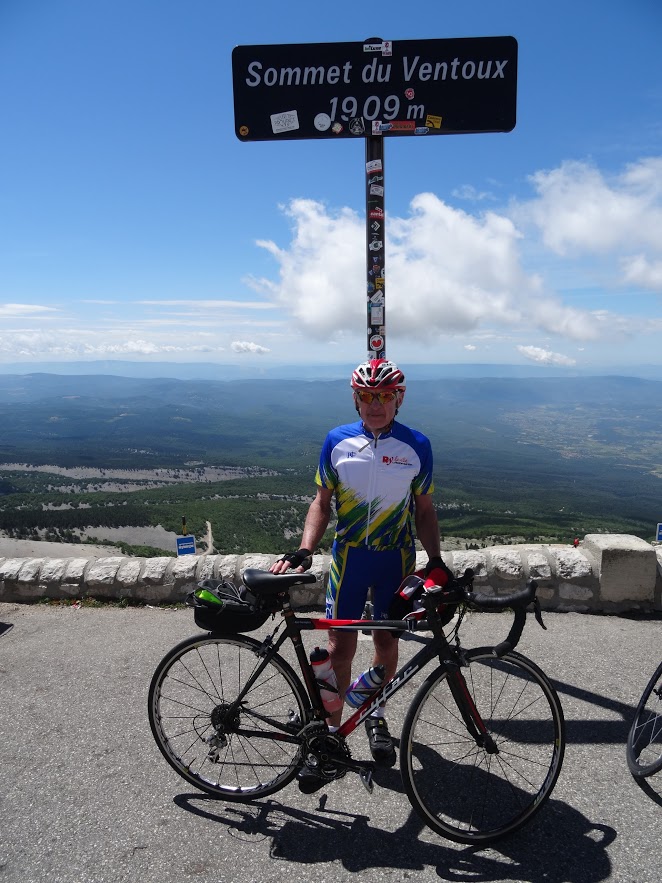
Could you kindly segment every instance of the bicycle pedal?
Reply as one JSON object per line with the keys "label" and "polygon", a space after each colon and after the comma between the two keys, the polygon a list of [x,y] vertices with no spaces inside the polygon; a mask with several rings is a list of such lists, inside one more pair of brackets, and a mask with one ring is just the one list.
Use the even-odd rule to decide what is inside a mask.
{"label": "bicycle pedal", "polygon": [[363,769],[359,771],[359,775],[361,782],[368,793],[372,794],[374,789],[373,774],[374,771],[371,769]]}

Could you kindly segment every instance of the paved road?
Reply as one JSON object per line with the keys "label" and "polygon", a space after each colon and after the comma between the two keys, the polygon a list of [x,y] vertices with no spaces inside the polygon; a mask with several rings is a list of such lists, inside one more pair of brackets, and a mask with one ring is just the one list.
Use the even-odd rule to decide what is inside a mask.
{"label": "paved road", "polygon": [[33,540],[17,540],[0,534],[0,557],[35,558],[41,557],[52,558],[68,558],[81,557],[86,558],[110,556],[116,556],[125,557],[119,548],[111,546],[84,544],[72,544]]}
{"label": "paved road", "polygon": [[[662,650],[662,620],[546,613],[547,633],[530,621],[519,649],[540,663],[558,685],[568,724],[568,747],[562,775],[550,802],[529,826],[495,848],[478,850],[452,844],[427,831],[410,809],[395,770],[381,772],[372,798],[351,776],[312,796],[301,795],[294,784],[255,805],[228,804],[195,792],[163,762],[152,739],[146,716],[147,687],[155,664],[174,643],[196,631],[189,612],[155,609],[80,609],[0,604],[0,622],[14,624],[0,638],[0,879],[5,883],[149,883],[348,880],[360,872],[364,883],[400,881],[533,881],[587,883],[604,880],[655,883],[661,879],[656,845],[662,821],[662,775],[645,792],[629,777],[623,747],[634,704]],[[505,629],[505,614],[474,616],[465,631],[468,645],[484,643]],[[396,730],[408,690],[395,696],[389,717]],[[363,734],[358,734],[353,749],[355,756],[367,756]],[[361,662],[368,662],[370,640],[360,642]],[[411,652],[414,642],[405,642],[403,652]]]}

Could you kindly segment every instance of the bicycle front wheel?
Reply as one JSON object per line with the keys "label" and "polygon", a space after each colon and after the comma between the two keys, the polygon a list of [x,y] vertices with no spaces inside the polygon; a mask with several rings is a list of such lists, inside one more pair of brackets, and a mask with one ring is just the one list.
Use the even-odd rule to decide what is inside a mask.
{"label": "bicycle front wheel", "polygon": [[482,745],[470,734],[450,689],[448,672],[441,667],[435,670],[421,686],[410,707],[403,726],[401,746],[401,768],[404,786],[410,802],[429,827],[441,835],[459,843],[487,843],[517,830],[539,810],[552,791],[561,769],[565,743],[565,725],[560,701],[550,681],[534,663],[513,651],[500,658],[494,656],[491,648],[479,648],[466,653],[467,666],[461,668],[469,695],[491,738]]}
{"label": "bicycle front wheel", "polygon": [[[265,664],[259,653],[261,643],[247,636],[207,636],[186,639],[166,654],[154,673],[149,690],[148,711],[151,729],[158,746],[167,761],[184,779],[205,792],[232,801],[245,801],[268,795],[285,786],[295,775],[301,759],[301,741],[296,735],[308,718],[309,701],[300,680],[286,661],[276,654]],[[249,683],[261,666],[257,679]]]}
{"label": "bicycle front wheel", "polygon": [[662,770],[662,664],[661,662],[641,696],[627,739],[627,760],[630,771],[635,778],[645,778]]}

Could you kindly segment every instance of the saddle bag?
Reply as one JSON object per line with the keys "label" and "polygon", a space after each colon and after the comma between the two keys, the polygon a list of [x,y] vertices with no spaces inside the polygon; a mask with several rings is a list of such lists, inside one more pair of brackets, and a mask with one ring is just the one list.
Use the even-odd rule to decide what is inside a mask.
{"label": "saddle bag", "polygon": [[260,603],[258,599],[244,586],[239,588],[227,580],[214,580],[208,579],[198,583],[198,588],[187,596],[186,603],[194,610],[194,620],[197,626],[214,634],[228,635],[254,631],[265,623],[273,611]]}

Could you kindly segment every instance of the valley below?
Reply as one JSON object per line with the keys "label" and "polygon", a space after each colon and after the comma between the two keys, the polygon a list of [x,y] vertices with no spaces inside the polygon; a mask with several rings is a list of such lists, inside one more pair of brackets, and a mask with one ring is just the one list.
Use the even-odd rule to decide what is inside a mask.
{"label": "valley below", "polygon": [[[96,541],[123,554],[174,554],[183,519],[204,553],[212,531],[214,549],[223,554],[259,551],[275,555],[296,545],[315,486],[314,477],[322,439],[331,426],[354,419],[346,382],[245,381],[225,382],[48,375],[0,376],[0,535],[7,540],[77,544]],[[425,432],[431,439],[435,460],[435,500],[444,547],[458,548],[505,542],[569,542],[590,532],[630,533],[651,540],[662,517],[662,382],[628,377],[495,378],[418,380],[408,389],[400,420]],[[320,547],[330,548],[332,525]]]}

